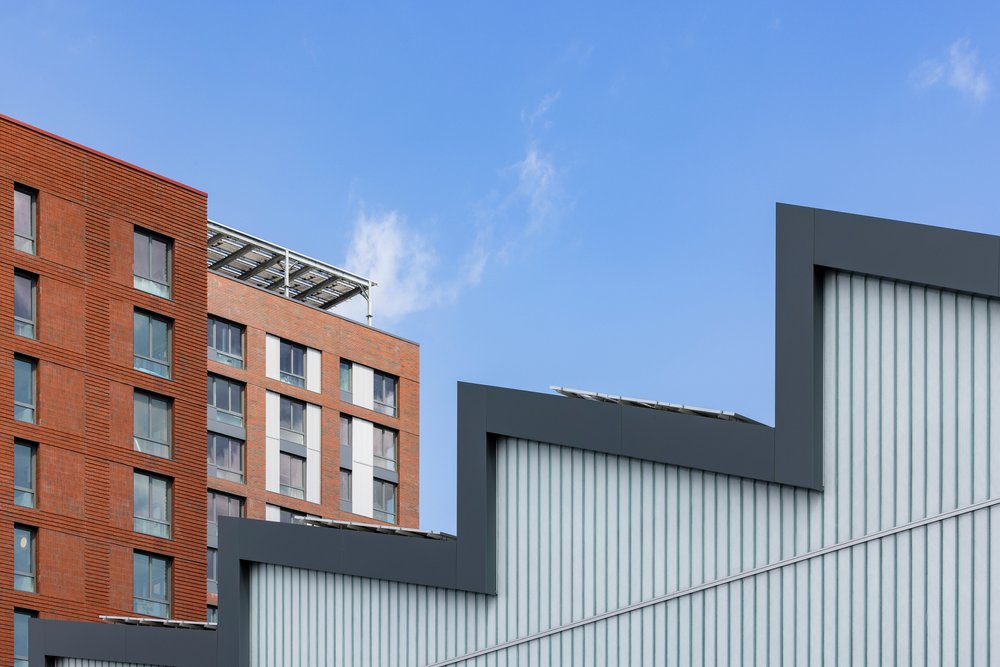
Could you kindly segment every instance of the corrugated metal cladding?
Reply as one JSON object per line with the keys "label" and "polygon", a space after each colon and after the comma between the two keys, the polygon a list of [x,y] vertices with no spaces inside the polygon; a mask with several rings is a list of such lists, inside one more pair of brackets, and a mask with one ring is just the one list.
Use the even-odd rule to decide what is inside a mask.
{"label": "corrugated metal cladding", "polygon": [[[824,279],[824,452],[825,492],[821,493],[520,440],[502,440],[497,447],[498,593],[495,597],[263,565],[252,570],[251,632],[253,665],[425,665],[451,659],[634,604],[1000,496],[1000,438],[1000,348],[1000,302],[843,273]],[[847,663],[1000,664],[1000,564],[1000,516],[1000,509],[986,508],[918,527],[581,626],[457,663],[484,665],[843,664]]]}

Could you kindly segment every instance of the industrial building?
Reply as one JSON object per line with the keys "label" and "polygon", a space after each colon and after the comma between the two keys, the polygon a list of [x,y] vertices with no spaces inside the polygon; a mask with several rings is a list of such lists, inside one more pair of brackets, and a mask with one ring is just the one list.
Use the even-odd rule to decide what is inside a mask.
{"label": "industrial building", "polygon": [[0,538],[12,547],[0,552],[0,664],[27,665],[28,619],[97,620],[102,614],[215,620],[219,516],[236,516],[283,521],[299,516],[406,526],[418,526],[419,347],[414,343],[327,311],[352,298],[370,299],[373,281],[207,219],[207,194],[10,118],[0,116],[0,259],[9,271],[0,291],[9,327],[0,329],[0,385],[7,407],[0,411],[0,472],[8,482],[0,499]]}
{"label": "industrial building", "polygon": [[307,520],[301,525],[230,519],[219,522],[219,584],[222,595],[218,625],[109,619],[105,624],[31,620],[31,667],[87,665],[493,665],[882,664],[994,664],[1000,645],[1000,418],[1000,237],[779,204],[777,212],[775,427],[729,412],[559,388],[557,396],[469,384],[458,385],[458,536]]}

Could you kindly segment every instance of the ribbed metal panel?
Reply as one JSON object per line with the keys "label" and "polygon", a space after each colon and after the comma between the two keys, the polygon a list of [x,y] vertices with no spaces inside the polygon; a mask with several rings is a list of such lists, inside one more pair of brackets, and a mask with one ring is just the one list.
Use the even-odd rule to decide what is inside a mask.
{"label": "ribbed metal panel", "polygon": [[[262,565],[251,570],[252,664],[424,665],[438,662],[890,528],[1000,495],[1000,455],[991,456],[992,443],[1000,442],[1000,420],[991,419],[1000,396],[1000,304],[968,296],[847,274],[830,274],[824,280],[824,493],[814,492],[509,438],[497,444],[498,595],[494,597]],[[1000,510],[986,509],[956,517],[490,654],[462,664],[493,665],[873,663],[990,664],[1000,657],[1000,569],[990,566],[1000,555]]]}

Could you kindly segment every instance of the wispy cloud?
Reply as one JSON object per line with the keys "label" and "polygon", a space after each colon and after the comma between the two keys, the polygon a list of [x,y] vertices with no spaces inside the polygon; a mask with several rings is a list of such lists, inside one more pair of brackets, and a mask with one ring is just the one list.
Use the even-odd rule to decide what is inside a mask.
{"label": "wispy cloud", "polygon": [[954,89],[980,103],[985,101],[990,96],[991,86],[989,78],[979,62],[978,55],[967,38],[962,38],[954,42],[948,49],[947,58],[929,59],[922,61],[911,72],[910,77],[912,84],[919,88],[928,88],[938,85],[946,85]]}
{"label": "wispy cloud", "polygon": [[[478,243],[474,244],[456,270],[449,274],[440,270],[439,256],[429,237],[412,226],[404,215],[394,210],[378,213],[360,210],[355,220],[345,265],[348,270],[373,279],[378,283],[372,294],[375,315],[379,321],[395,322],[416,311],[453,302],[464,289],[479,283],[486,265],[487,256]],[[341,313],[361,320],[366,305],[358,298],[342,306]]]}
{"label": "wispy cloud", "polygon": [[[442,262],[433,239],[413,224],[398,209],[372,213],[360,202],[345,263],[347,269],[373,279],[378,283],[372,294],[376,322],[395,322],[415,312],[452,303],[466,290],[479,284],[491,263],[506,260],[513,251],[558,221],[567,206],[561,185],[561,175],[553,156],[542,149],[536,135],[550,128],[550,123],[540,123],[561,97],[557,91],[544,96],[530,111],[522,111],[521,118],[529,136],[522,157],[500,169],[497,190],[476,204],[472,219],[477,232],[459,259]],[[362,299],[354,299],[338,307],[338,312],[356,319],[363,319],[366,305]]]}

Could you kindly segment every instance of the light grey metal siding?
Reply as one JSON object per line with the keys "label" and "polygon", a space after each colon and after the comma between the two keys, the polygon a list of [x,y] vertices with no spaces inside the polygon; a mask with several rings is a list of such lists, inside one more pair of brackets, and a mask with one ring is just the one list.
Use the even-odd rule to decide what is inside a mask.
{"label": "light grey metal siding", "polygon": [[[1000,510],[991,507],[968,512],[688,594],[685,590],[978,503],[1000,495],[1000,417],[1000,304],[994,301],[839,272],[824,278],[824,493],[820,493],[539,443],[502,438],[497,449],[498,593],[495,597],[263,565],[251,568],[252,665],[388,664],[427,665],[517,640],[570,623],[585,622],[580,627],[538,638],[461,663],[478,665],[878,663],[989,664],[1000,654],[1000,566]],[[679,591],[681,596],[632,611],[624,608]],[[591,623],[586,620],[620,608],[624,613]]]}

